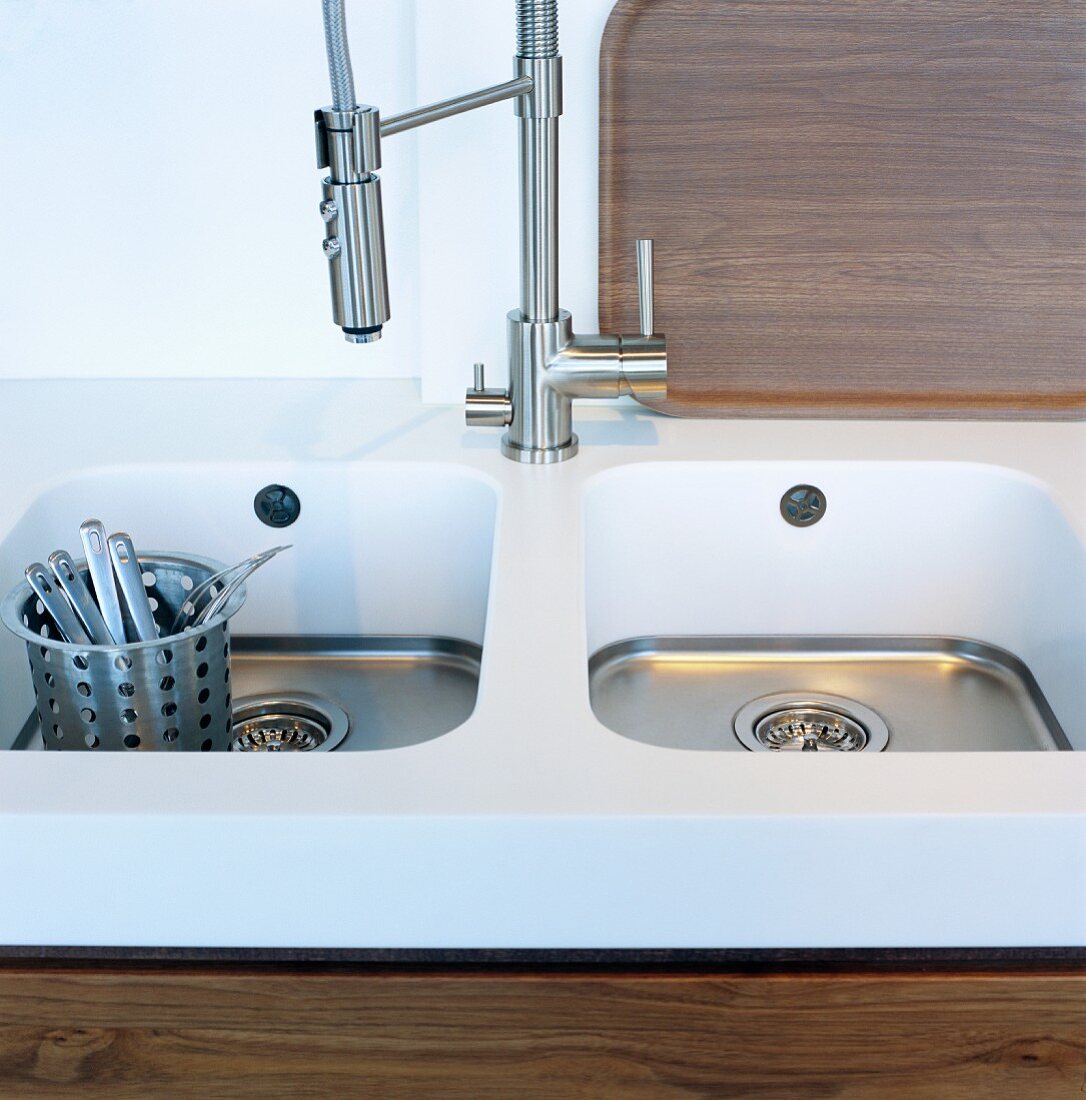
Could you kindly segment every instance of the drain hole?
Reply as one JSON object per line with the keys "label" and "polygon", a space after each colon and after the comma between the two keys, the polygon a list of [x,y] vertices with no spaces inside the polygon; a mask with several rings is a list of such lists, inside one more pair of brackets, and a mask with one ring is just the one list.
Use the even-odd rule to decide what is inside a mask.
{"label": "drain hole", "polygon": [[264,752],[331,751],[343,741],[349,730],[348,716],[340,707],[318,696],[300,695],[239,699],[233,713],[231,751],[250,752]]}
{"label": "drain hole", "polygon": [[798,708],[776,712],[766,717],[755,728],[755,736],[763,746],[774,751],[788,750],[809,751],[860,751],[866,747],[868,740],[867,731],[862,725],[848,717],[831,711],[812,708]]}
{"label": "drain hole", "polygon": [[779,694],[755,700],[736,714],[734,726],[736,735],[746,748],[755,751],[834,751],[838,752],[881,751],[888,745],[889,729],[884,720],[873,710],[852,700],[834,696],[804,697],[797,695]]}
{"label": "drain hole", "polygon": [[789,525],[802,528],[817,524],[824,516],[826,511],[826,496],[820,489],[811,485],[797,485],[788,490],[781,499],[780,504],[781,515]]}

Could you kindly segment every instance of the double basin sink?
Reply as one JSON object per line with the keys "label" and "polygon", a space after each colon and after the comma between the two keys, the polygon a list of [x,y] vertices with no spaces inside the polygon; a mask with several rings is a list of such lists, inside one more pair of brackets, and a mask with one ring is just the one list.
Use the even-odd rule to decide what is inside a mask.
{"label": "double basin sink", "polygon": [[[575,591],[586,660],[580,677],[553,683],[553,692],[582,692],[587,720],[613,735],[671,751],[1044,751],[1086,747],[1086,550],[1056,501],[1042,484],[1002,467],[961,463],[813,461],[797,475],[796,463],[681,461],[616,466],[587,478],[573,508],[555,508],[543,483],[525,483],[515,516],[503,504],[509,490],[467,467],[427,462],[296,466],[287,473],[303,510],[289,530],[269,532],[254,514],[253,497],[267,483],[268,469],[240,464],[91,473],[43,493],[0,543],[0,577],[17,578],[24,564],[65,543],[90,511],[130,528],[144,546],[205,552],[229,562],[281,541],[294,545],[251,581],[247,604],[235,621],[235,698],[317,697],[346,713],[350,728],[338,751],[398,750],[450,734],[467,723],[488,683],[488,644],[496,615],[516,625],[519,673],[537,687],[566,667],[547,651],[548,583]],[[41,746],[21,642],[0,639],[0,728],[4,747]],[[528,514],[539,522],[538,537],[506,539],[506,528]],[[518,547],[516,563],[503,558],[503,540]],[[500,583],[515,564],[516,583]]]}

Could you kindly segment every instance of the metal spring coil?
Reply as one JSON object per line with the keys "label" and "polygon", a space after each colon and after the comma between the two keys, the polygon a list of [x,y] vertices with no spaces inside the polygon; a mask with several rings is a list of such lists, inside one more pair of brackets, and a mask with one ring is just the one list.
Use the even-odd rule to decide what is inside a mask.
{"label": "metal spring coil", "polygon": [[522,58],[541,59],[557,57],[559,53],[557,0],[516,0],[517,16],[517,55]]}

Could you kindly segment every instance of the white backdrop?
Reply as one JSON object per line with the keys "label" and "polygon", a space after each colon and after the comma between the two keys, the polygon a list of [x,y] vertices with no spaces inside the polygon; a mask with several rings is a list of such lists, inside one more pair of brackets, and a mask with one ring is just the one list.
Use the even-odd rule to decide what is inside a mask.
{"label": "white backdrop", "polygon": [[[488,360],[495,383],[504,375],[504,313],[517,304],[515,129],[511,104],[500,105],[385,143],[384,179],[393,318],[380,345],[349,347],[332,326],[317,207],[320,175],[314,163],[311,113],[329,98],[318,0],[0,0],[0,377],[214,376],[421,377],[426,401],[459,401],[476,358]],[[514,38],[514,0],[348,0],[358,96],[389,113],[510,77]],[[596,329],[597,66],[599,41],[612,0],[567,0],[561,13],[568,107],[563,124],[563,305],[573,310],[580,330]]]}

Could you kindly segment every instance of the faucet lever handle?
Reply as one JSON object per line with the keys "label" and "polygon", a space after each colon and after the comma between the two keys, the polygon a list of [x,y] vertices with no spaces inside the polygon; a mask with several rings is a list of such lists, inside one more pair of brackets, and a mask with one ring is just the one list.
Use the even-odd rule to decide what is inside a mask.
{"label": "faucet lever handle", "polygon": [[638,239],[637,244],[637,262],[638,292],[641,335],[652,336],[655,330],[654,321],[654,239]]}
{"label": "faucet lever handle", "polygon": [[466,421],[469,426],[507,426],[511,423],[513,415],[512,404],[508,390],[487,389],[485,385],[485,368],[483,363],[475,362],[473,373],[473,388],[466,392]]}

